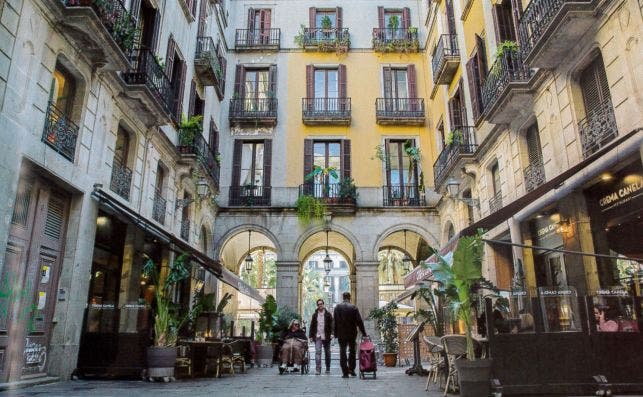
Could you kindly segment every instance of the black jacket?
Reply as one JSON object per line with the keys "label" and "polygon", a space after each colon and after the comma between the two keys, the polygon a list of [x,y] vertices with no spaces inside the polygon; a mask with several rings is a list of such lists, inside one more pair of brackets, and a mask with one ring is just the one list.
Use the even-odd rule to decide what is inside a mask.
{"label": "black jacket", "polygon": [[[333,320],[332,316],[328,310],[324,309],[324,327],[325,341],[329,341],[331,336],[332,330],[332,324]],[[309,338],[316,338],[317,328],[317,318],[318,312],[316,309],[312,316],[311,323],[310,321]]]}
{"label": "black jacket", "polygon": [[361,331],[362,335],[366,335],[362,318],[357,307],[349,302],[343,302],[335,306],[333,316],[334,314],[334,336],[341,340],[355,340],[357,333],[357,328]]}
{"label": "black jacket", "polygon": [[282,333],[282,340],[293,338],[306,340],[306,336],[304,331],[300,329],[295,330],[297,331],[292,331],[289,329]]}

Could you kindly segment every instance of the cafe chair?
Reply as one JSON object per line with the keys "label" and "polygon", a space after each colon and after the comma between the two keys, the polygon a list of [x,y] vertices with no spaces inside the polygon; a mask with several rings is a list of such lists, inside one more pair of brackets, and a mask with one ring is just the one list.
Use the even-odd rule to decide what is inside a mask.
{"label": "cafe chair", "polygon": [[240,340],[236,340],[230,343],[231,347],[231,351],[232,365],[240,367],[240,373],[246,373],[244,352],[245,348],[244,345],[244,341]]}
{"label": "cafe chair", "polygon": [[222,344],[216,344],[207,347],[206,354],[204,372],[206,377],[211,370],[214,374],[218,379],[221,375],[220,360],[222,353]]}
{"label": "cafe chair", "polygon": [[445,371],[445,365],[443,355],[444,349],[439,337],[435,337],[423,336],[423,340],[428,347],[429,355],[428,373],[425,391],[428,391],[430,382],[437,383],[440,378],[440,385],[441,383],[441,378]]}
{"label": "cafe chair", "polygon": [[182,345],[177,347],[177,359],[176,357],[175,367],[177,371],[177,374],[183,371],[187,372],[187,376],[191,377],[193,376],[192,369],[192,362],[190,348],[189,346]]}
{"label": "cafe chair", "polygon": [[447,355],[447,378],[443,396],[447,396],[450,384],[455,393],[458,379],[457,371],[455,365],[456,360],[466,356],[466,337],[463,335],[448,335],[441,338],[442,344]]}
{"label": "cafe chair", "polygon": [[219,359],[219,377],[225,371],[229,372],[233,376],[235,372],[235,365],[241,366],[242,372],[245,372],[245,360],[241,354],[235,353],[236,345],[241,345],[235,341],[230,341],[228,342],[224,342],[221,351],[221,355]]}

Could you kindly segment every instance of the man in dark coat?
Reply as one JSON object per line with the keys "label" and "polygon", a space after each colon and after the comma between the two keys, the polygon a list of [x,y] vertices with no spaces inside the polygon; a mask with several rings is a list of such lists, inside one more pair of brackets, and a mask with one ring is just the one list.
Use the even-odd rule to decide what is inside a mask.
{"label": "man in dark coat", "polygon": [[[349,374],[356,377],[355,369],[356,365],[356,345],[357,329],[359,329],[363,336],[367,336],[361,316],[357,307],[350,303],[351,294],[348,292],[343,292],[343,302],[337,305],[334,310],[334,334],[338,339],[340,350],[340,364],[343,374],[342,378],[348,378]],[[349,356],[347,361],[346,352],[347,346],[349,349]]]}
{"label": "man in dark coat", "polygon": [[330,355],[330,344],[332,336],[332,315],[324,307],[324,303],[323,299],[317,299],[317,309],[313,314],[310,323],[309,337],[311,341],[315,343],[316,376],[321,373],[321,361],[322,347],[324,351],[326,369],[326,373],[330,374],[330,364],[331,360]]}

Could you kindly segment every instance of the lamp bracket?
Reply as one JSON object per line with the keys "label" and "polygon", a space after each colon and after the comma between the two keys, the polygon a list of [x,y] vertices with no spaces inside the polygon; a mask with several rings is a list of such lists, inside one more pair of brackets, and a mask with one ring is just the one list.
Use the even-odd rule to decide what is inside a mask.
{"label": "lamp bracket", "polygon": [[480,207],[480,203],[478,199],[470,198],[462,198],[455,196],[457,197],[452,197],[454,200],[463,202],[467,204],[468,206],[473,207],[479,208]]}
{"label": "lamp bracket", "polygon": [[196,200],[193,199],[192,198],[188,199],[177,199],[175,205],[175,209],[181,209],[186,207]]}

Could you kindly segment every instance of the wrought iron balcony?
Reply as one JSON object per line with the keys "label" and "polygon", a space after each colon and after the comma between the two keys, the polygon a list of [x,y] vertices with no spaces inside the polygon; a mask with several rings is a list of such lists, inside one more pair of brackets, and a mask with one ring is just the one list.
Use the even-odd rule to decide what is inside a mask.
{"label": "wrought iron balcony", "polygon": [[378,124],[387,125],[424,125],[425,121],[425,110],[423,98],[376,98],[376,118]]}
{"label": "wrought iron balcony", "polygon": [[245,186],[238,186],[230,187],[229,198],[229,206],[246,206],[250,207],[255,206],[270,206],[271,198],[271,187],[267,186],[256,186],[249,185]]}
{"label": "wrought iron balcony", "polygon": [[76,143],[78,137],[79,127],[72,121],[65,114],[55,107],[53,103],[49,102],[47,110],[44,129],[43,130],[42,141],[68,160],[74,163]]}
{"label": "wrought iron balcony", "polygon": [[303,123],[307,125],[350,125],[351,121],[351,98],[302,98],[302,115]]}
{"label": "wrought iron balcony", "polygon": [[499,191],[489,200],[489,207],[490,213],[493,213],[497,211],[503,207],[502,200],[502,193],[503,192]]}
{"label": "wrought iron balcony", "polygon": [[215,46],[211,37],[197,37],[197,46],[194,60],[196,73],[203,86],[210,86],[221,87],[225,85],[225,75],[224,64],[222,64],[218,46]]}
{"label": "wrought iron balcony", "polygon": [[164,224],[167,204],[160,191],[156,190],[153,201],[153,205],[152,218],[161,224]]}
{"label": "wrought iron balcony", "polygon": [[602,103],[595,111],[591,113],[584,119],[578,123],[580,135],[583,155],[585,159],[606,145],[617,136],[618,132],[612,104],[609,100]]}
{"label": "wrought iron balcony", "polygon": [[211,180],[215,188],[219,187],[220,166],[216,159],[216,153],[213,152],[209,144],[207,143],[199,130],[183,129],[179,129],[179,144],[177,147],[178,152],[182,155],[187,156],[193,156],[200,163],[206,174]]}
{"label": "wrought iron balcony", "polygon": [[545,182],[545,178],[544,167],[542,162],[531,164],[524,169],[525,188],[528,193],[532,191]]}
{"label": "wrought iron balcony", "polygon": [[304,28],[303,32],[302,45],[303,48],[308,51],[333,52],[346,52],[350,46],[350,37],[348,28],[333,28],[329,29],[317,28]]}
{"label": "wrought iron balcony", "polygon": [[379,52],[415,52],[419,51],[418,29],[414,27],[408,28],[373,28],[372,43],[374,51]]}
{"label": "wrought iron balcony", "polygon": [[518,34],[524,56],[525,63],[533,67],[544,68],[555,68],[569,51],[577,45],[578,41],[587,30],[596,20],[595,12],[599,1],[595,0],[531,0],[521,17],[518,29]]}
{"label": "wrought iron balcony", "polygon": [[418,185],[393,185],[389,186],[383,186],[383,206],[404,207],[409,207],[426,206],[425,198],[420,196],[420,193]]}
{"label": "wrought iron balcony", "polygon": [[300,197],[305,195],[312,196],[321,200],[324,204],[331,205],[356,205],[356,200],[352,197],[348,197],[346,193],[342,191],[341,184],[305,183],[299,186],[299,195]]}
{"label": "wrought iron balcony", "polygon": [[112,165],[112,172],[111,176],[110,189],[117,194],[127,200],[129,200],[130,191],[131,187],[132,175],[132,170],[126,166],[120,161],[115,158]]}
{"label": "wrought iron balcony", "polygon": [[184,219],[181,221],[180,236],[184,241],[189,241],[190,229],[190,220],[188,219]]}
{"label": "wrought iron balcony", "polygon": [[241,99],[231,99],[230,102],[229,119],[230,123],[247,124],[276,125],[277,121],[277,98],[243,98]]}
{"label": "wrought iron balcony", "polygon": [[235,51],[250,51],[273,50],[278,50],[280,46],[280,28],[271,28],[269,29],[237,29],[235,37]]}
{"label": "wrought iron balcony", "polygon": [[510,123],[519,114],[531,105],[532,100],[531,87],[531,79],[534,74],[532,70],[524,65],[520,51],[506,49],[502,56],[498,57],[492,66],[483,84],[482,91],[482,103],[484,111],[484,116],[489,122],[497,124]]}
{"label": "wrought iron balcony", "polygon": [[434,176],[435,188],[438,189],[460,161],[466,157],[472,157],[478,146],[475,140],[475,129],[471,126],[454,127],[453,136],[453,141],[444,147],[434,164]]}
{"label": "wrought iron balcony", "polygon": [[144,104],[146,110],[150,112],[150,117],[158,119],[159,124],[170,122],[174,116],[175,110],[175,104],[172,86],[164,70],[152,52],[148,49],[137,49],[134,56],[131,68],[121,74],[123,80],[131,94],[133,107],[140,107],[140,101]]}
{"label": "wrought iron balcony", "polygon": [[452,34],[443,34],[440,37],[433,52],[432,61],[432,72],[434,84],[450,84],[456,72],[460,62],[460,56],[457,41],[457,36]]}

